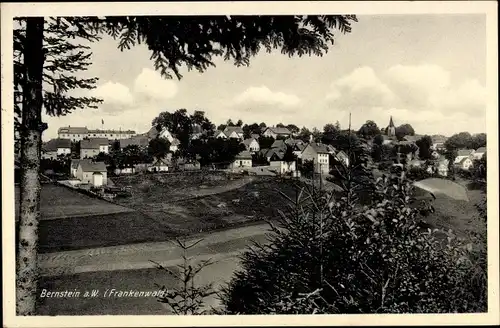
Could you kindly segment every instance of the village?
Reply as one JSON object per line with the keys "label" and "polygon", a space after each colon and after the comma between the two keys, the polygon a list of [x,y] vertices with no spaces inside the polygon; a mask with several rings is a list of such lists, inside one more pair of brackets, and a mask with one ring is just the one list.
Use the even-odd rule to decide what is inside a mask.
{"label": "village", "polygon": [[[42,160],[48,161],[44,174],[54,176],[54,169],[49,165],[58,161],[64,163],[58,171],[64,173],[57,180],[72,187],[95,190],[113,186],[110,177],[125,175],[151,173],[171,173],[204,169],[251,175],[300,177],[312,173],[328,176],[334,162],[338,161],[348,165],[349,159],[346,147],[337,146],[334,140],[328,144],[322,142],[321,137],[299,135],[297,131],[291,131],[284,125],[259,127],[261,133],[245,133],[241,125],[227,126],[222,130],[203,130],[199,125],[193,124],[193,131],[189,136],[188,142],[213,139],[239,146],[236,151],[230,150],[226,161],[217,163],[205,161],[202,167],[198,153],[188,159],[181,155],[181,143],[175,134],[164,127],[160,129],[153,127],[148,132],[140,134],[130,130],[90,130],[84,127],[63,127],[58,130],[58,138],[45,143],[42,150]],[[450,166],[445,147],[446,137],[438,135],[431,138],[427,158],[421,158],[417,141],[425,136],[413,135],[396,136],[396,127],[391,116],[389,124],[380,134],[367,138],[356,131],[352,132],[366,146],[369,153],[373,153],[373,147],[382,147],[394,150],[387,160],[381,160],[377,168],[395,169],[404,165],[409,169],[417,168],[438,176],[447,177],[450,167],[465,171],[471,170],[475,160],[479,160],[487,153],[484,146],[474,149],[458,149],[455,158]],[[156,140],[163,140],[169,149],[161,153],[159,157],[149,145]],[[123,156],[120,164],[114,165],[108,161],[110,154],[119,150]],[[126,150],[135,150],[132,154]],[[402,148],[409,149],[406,153]]]}

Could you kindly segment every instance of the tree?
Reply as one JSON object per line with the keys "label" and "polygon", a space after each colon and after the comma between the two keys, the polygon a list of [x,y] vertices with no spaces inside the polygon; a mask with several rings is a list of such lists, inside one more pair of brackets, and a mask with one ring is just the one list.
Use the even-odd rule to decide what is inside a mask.
{"label": "tree", "polygon": [[217,128],[217,130],[222,131],[224,131],[227,126],[226,124],[220,124]]}
{"label": "tree", "polygon": [[384,138],[382,134],[379,134],[375,136],[373,140],[374,145],[381,146],[382,146],[384,142]]}
{"label": "tree", "polygon": [[260,128],[258,124],[256,123],[254,123],[250,125],[245,124],[242,128],[244,133],[244,138],[250,138],[252,134],[259,134],[260,136]]}
{"label": "tree", "polygon": [[148,154],[153,157],[158,159],[159,158],[163,158],[169,153],[170,145],[169,141],[163,138],[155,138],[151,140],[150,141],[148,147]]}
{"label": "tree", "polygon": [[232,127],[235,126],[231,119],[228,119],[226,123],[226,124],[228,127]]}
{"label": "tree", "polygon": [[265,155],[260,152],[258,152],[252,155],[252,163],[257,166],[265,166],[269,165],[269,163]]}
{"label": "tree", "polygon": [[[180,143],[179,147],[181,151],[187,148],[189,144],[191,136],[193,132],[193,122],[190,115],[189,116],[186,109],[179,109],[172,113],[167,111],[161,112],[152,122],[152,126],[155,126],[165,128],[171,133],[176,136]],[[200,112],[198,112],[196,120],[201,118]],[[201,120],[207,124],[211,124],[208,120],[208,122]]]}
{"label": "tree", "polygon": [[289,124],[286,126],[290,132],[294,135],[299,133],[300,131],[300,129],[294,124]]}
{"label": "tree", "polygon": [[444,145],[447,150],[469,149],[472,148],[473,139],[472,135],[468,132],[462,132],[453,135],[445,141]]}
{"label": "tree", "polygon": [[321,137],[321,142],[327,144],[332,145],[337,136],[340,132],[335,126],[334,124],[326,124],[323,129],[323,133]]}
{"label": "tree", "polygon": [[471,266],[465,259],[470,253],[462,242],[449,233],[447,242],[440,240],[435,231],[421,232],[418,210],[412,207],[413,189],[409,181],[395,177],[376,180],[375,198],[369,206],[363,208],[349,190],[345,190],[346,196],[340,197],[321,191],[300,188],[294,200],[287,198],[291,205],[281,210],[276,224],[271,223],[272,234],[268,243],[250,248],[242,256],[241,266],[222,293],[222,301],[228,314],[350,314],[373,313],[444,313],[485,311],[487,307],[476,300],[484,299],[485,294],[476,296],[472,287],[464,287],[464,282],[468,280]]}
{"label": "tree", "polygon": [[271,148],[271,147],[275,140],[271,137],[260,136],[258,142],[259,140],[260,149],[264,149]]}
{"label": "tree", "polygon": [[380,130],[375,122],[371,120],[367,120],[366,123],[362,125],[358,132],[359,135],[364,138],[369,139],[381,134]]}
{"label": "tree", "polygon": [[[222,57],[226,60],[233,60],[237,66],[248,65],[251,58],[262,49],[270,52],[274,49],[280,49],[282,53],[292,56],[315,55],[322,56],[334,42],[334,28],[345,34],[351,32],[351,23],[357,21],[355,15],[332,15],[328,16],[123,16],[101,17],[68,17],[48,20],[57,22],[59,27],[66,27],[52,42],[65,42],[72,37],[80,37],[92,41],[98,40],[97,35],[102,33],[110,35],[117,41],[120,50],[129,49],[140,41],[147,44],[156,69],[166,78],[181,77],[180,66],[203,72],[214,65],[213,57]],[[16,33],[14,49],[23,52],[22,65],[15,65],[15,90],[22,89],[21,176],[20,217],[16,308],[18,315],[35,314],[36,272],[36,246],[38,239],[38,230],[40,195],[40,184],[39,179],[41,134],[48,127],[41,120],[42,107],[57,115],[83,104],[87,108],[96,99],[63,97],[68,88],[93,88],[93,82],[77,83],[77,77],[60,76],[67,83],[56,83],[57,79],[51,79],[57,89],[52,94],[43,92],[44,66],[46,58],[50,58],[50,49],[44,46],[45,19],[41,17],[27,17],[24,32]],[[66,69],[73,72],[81,68],[87,57],[80,51],[66,62]],[[53,61],[52,68],[63,67],[62,61]],[[64,53],[64,48],[59,48],[54,54]]]}
{"label": "tree", "polygon": [[38,270],[37,265],[38,230],[40,215],[40,197],[41,187],[39,177],[42,133],[47,128],[47,124],[42,122],[42,110],[53,116],[65,115],[76,109],[93,108],[102,100],[90,97],[78,97],[70,95],[74,89],[94,89],[97,82],[97,78],[82,78],[79,74],[91,64],[89,47],[78,44],[83,41],[97,41],[98,37],[79,29],[75,31],[68,30],[63,19],[50,18],[46,20],[42,17],[17,18],[14,32],[14,107],[16,135],[20,138],[21,152],[20,208],[19,219],[16,231],[18,243],[16,249],[16,311],[18,315],[35,315],[36,286]]}
{"label": "tree", "polygon": [[205,111],[195,110],[193,114],[192,114],[190,118],[192,123],[201,126],[202,130],[206,132],[210,132],[214,130],[215,127],[213,123],[205,116]]}
{"label": "tree", "polygon": [[484,133],[480,133],[472,136],[472,139],[470,147],[471,149],[475,149],[475,150],[481,147],[485,147],[486,145],[487,139],[487,135]]}
{"label": "tree", "polygon": [[419,150],[419,155],[420,159],[424,160],[428,160],[432,158],[432,153],[431,148],[433,144],[432,139],[430,136],[426,135],[416,141],[416,146],[418,146]]}
{"label": "tree", "polygon": [[402,124],[396,128],[396,137],[401,138],[405,137],[406,136],[413,136],[415,135],[415,131],[411,125],[409,124]]}
{"label": "tree", "polygon": [[281,128],[285,128],[285,125],[284,124],[280,122],[280,123],[277,124],[276,127]]}
{"label": "tree", "polygon": [[304,127],[303,126],[299,133],[298,138],[304,142],[309,142],[310,138],[311,134],[312,135],[311,131],[308,128]]}
{"label": "tree", "polygon": [[239,119],[236,124],[236,126],[241,127],[242,127],[243,123],[244,122],[240,119]]}
{"label": "tree", "polygon": [[321,142],[321,139],[323,135],[323,133],[315,127],[314,127],[311,133],[312,137],[314,142]]}

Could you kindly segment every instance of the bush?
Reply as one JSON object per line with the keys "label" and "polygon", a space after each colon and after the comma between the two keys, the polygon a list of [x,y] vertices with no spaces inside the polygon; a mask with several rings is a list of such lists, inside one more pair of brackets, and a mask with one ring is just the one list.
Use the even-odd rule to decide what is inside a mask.
{"label": "bush", "polygon": [[342,198],[334,200],[333,196],[321,191],[315,193],[302,189],[295,200],[288,199],[292,204],[288,212],[281,212],[280,227],[271,226],[274,234],[269,245],[256,245],[242,255],[242,269],[236,273],[222,293],[221,299],[227,314],[273,314],[350,313],[433,313],[486,311],[480,297],[485,298],[484,293],[473,289],[473,284],[465,284],[471,271],[470,253],[472,248],[453,236],[450,230],[445,241],[437,238],[436,231],[420,231],[417,221],[417,210],[410,207],[412,200],[412,187],[410,182],[401,178],[384,178],[376,181],[373,202],[370,207],[360,207],[352,190],[347,190]]}

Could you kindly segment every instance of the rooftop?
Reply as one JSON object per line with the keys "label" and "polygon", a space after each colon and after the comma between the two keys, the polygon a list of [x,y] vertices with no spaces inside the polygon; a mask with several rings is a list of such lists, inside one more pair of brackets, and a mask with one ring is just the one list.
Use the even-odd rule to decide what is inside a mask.
{"label": "rooftop", "polygon": [[81,160],[79,163],[79,164],[84,172],[105,172],[107,171],[106,166],[104,162],[94,162],[90,160]]}
{"label": "rooftop", "polygon": [[278,134],[291,134],[290,130],[288,128],[284,127],[267,127],[264,131],[267,129],[271,130],[273,133]]}
{"label": "rooftop", "polygon": [[82,149],[98,149],[101,147],[99,146],[109,145],[109,140],[106,138],[93,138],[91,139],[87,139],[81,140],[80,147]]}

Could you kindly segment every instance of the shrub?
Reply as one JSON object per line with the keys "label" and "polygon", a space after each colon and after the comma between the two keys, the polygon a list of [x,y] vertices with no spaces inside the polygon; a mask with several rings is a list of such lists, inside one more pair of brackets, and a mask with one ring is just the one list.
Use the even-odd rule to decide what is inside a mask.
{"label": "shrub", "polygon": [[288,199],[292,204],[288,212],[281,212],[280,227],[272,226],[273,236],[268,245],[255,245],[242,255],[242,267],[224,289],[221,298],[227,314],[273,314],[348,313],[440,313],[484,310],[470,290],[464,283],[471,268],[469,258],[470,247],[454,237],[450,230],[445,241],[438,239],[435,231],[421,232],[416,221],[417,210],[410,207],[412,196],[411,183],[403,178],[384,178],[376,181],[373,202],[370,207],[360,207],[353,190],[346,190],[343,197],[334,201],[333,196],[322,191],[312,192],[302,189],[295,200]]}

